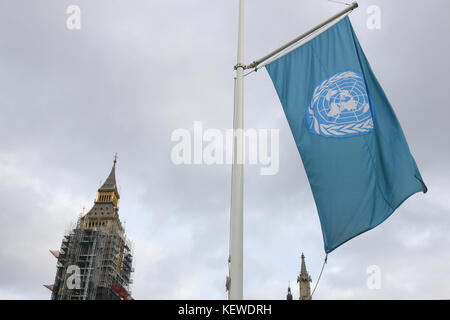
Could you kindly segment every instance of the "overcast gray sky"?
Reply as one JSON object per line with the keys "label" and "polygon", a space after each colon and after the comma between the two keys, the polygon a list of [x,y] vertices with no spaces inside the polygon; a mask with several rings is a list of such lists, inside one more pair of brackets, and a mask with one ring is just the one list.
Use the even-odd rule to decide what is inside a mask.
{"label": "overcast gray sky", "polygon": [[[170,158],[172,132],[178,128],[192,129],[194,120],[201,120],[205,128],[227,129],[232,127],[234,66],[236,58],[238,1],[200,0],[129,1],[107,0],[42,0],[36,1],[0,0],[0,227],[0,299],[50,299],[50,293],[41,283],[53,283],[57,264],[47,249],[58,249],[64,232],[77,218],[83,207],[91,208],[99,183],[108,176],[115,151],[119,154],[117,177],[121,192],[120,217],[126,220],[127,235],[135,242],[135,269],[133,295],[136,299],[224,299],[228,251],[231,168],[227,165],[174,165]],[[348,242],[331,253],[314,299],[333,299],[450,298],[450,200],[449,99],[450,47],[448,39],[450,2],[444,0],[422,1],[361,0],[350,18],[362,46],[399,119],[429,192],[412,196],[382,225]],[[249,165],[245,167],[245,247],[244,296],[253,299],[284,299],[289,280],[296,300],[299,292],[295,280],[300,268],[300,254],[304,251],[314,286],[324,257],[323,243],[318,216],[303,166],[276,93],[266,71],[262,70],[245,78],[245,127],[250,128],[278,128],[280,132],[280,169],[276,176],[260,176],[259,166]],[[342,9],[344,5],[321,0],[246,0],[245,61],[251,62]],[[81,7],[81,30],[66,29],[66,8],[72,3]],[[366,25],[368,5],[377,5],[381,10],[381,30],[369,30]],[[381,290],[371,290],[366,285],[367,267],[378,265],[381,272]]]}

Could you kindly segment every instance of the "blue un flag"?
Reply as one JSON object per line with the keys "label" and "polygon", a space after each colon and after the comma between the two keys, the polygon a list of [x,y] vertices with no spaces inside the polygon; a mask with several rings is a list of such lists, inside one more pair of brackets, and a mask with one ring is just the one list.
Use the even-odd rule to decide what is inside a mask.
{"label": "blue un flag", "polygon": [[411,154],[401,127],[389,102],[368,63],[347,16],[335,25],[307,43],[268,65],[266,68],[273,82],[281,102],[303,162],[314,197],[322,228],[325,250],[328,253],[352,238],[377,226],[390,216],[400,204],[414,193],[427,190],[414,159]]}

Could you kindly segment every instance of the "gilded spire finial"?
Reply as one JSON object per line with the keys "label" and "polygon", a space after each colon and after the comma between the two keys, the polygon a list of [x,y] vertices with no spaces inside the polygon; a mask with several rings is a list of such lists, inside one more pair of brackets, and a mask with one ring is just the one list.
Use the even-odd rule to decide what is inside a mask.
{"label": "gilded spire finial", "polygon": [[115,170],[116,163],[118,158],[117,153],[114,156],[114,162],[111,171],[109,175],[103,184],[98,190],[100,192],[114,192],[116,195],[119,199],[119,195],[116,183]]}

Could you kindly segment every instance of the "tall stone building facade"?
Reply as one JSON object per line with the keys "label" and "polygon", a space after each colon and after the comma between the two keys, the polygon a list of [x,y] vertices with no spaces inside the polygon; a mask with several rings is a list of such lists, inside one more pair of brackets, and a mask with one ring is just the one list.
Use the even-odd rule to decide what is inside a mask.
{"label": "tall stone building facade", "polygon": [[115,172],[117,157],[115,157],[113,166],[109,175],[104,183],[98,190],[96,199],[92,208],[78,219],[75,227],[64,236],[60,250],[51,252],[57,259],[57,270],[54,285],[45,286],[52,291],[52,300],[108,300],[131,299],[130,286],[132,282],[131,276],[134,271],[132,267],[133,256],[131,243],[127,238],[119,216],[119,209],[118,205],[120,197],[117,186]]}
{"label": "tall stone building facade", "polygon": [[297,281],[299,284],[299,289],[300,293],[299,300],[312,300],[310,284],[312,280],[306,269],[305,258],[304,254],[302,252],[301,259],[301,268],[300,273],[297,279]]}

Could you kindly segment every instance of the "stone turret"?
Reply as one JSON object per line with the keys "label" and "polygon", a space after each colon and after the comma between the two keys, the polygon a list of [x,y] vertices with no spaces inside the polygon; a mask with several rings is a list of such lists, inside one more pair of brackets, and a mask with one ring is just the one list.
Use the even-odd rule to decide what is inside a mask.
{"label": "stone turret", "polygon": [[300,293],[299,300],[310,300],[312,299],[311,295],[310,282],[312,281],[310,276],[307,271],[305,261],[305,257],[303,253],[302,252],[301,259],[301,270],[299,275],[297,279],[298,284],[299,282],[299,287]]}
{"label": "stone turret", "polygon": [[292,295],[290,286],[288,286],[287,296],[286,299],[289,300],[293,300],[293,296]]}

